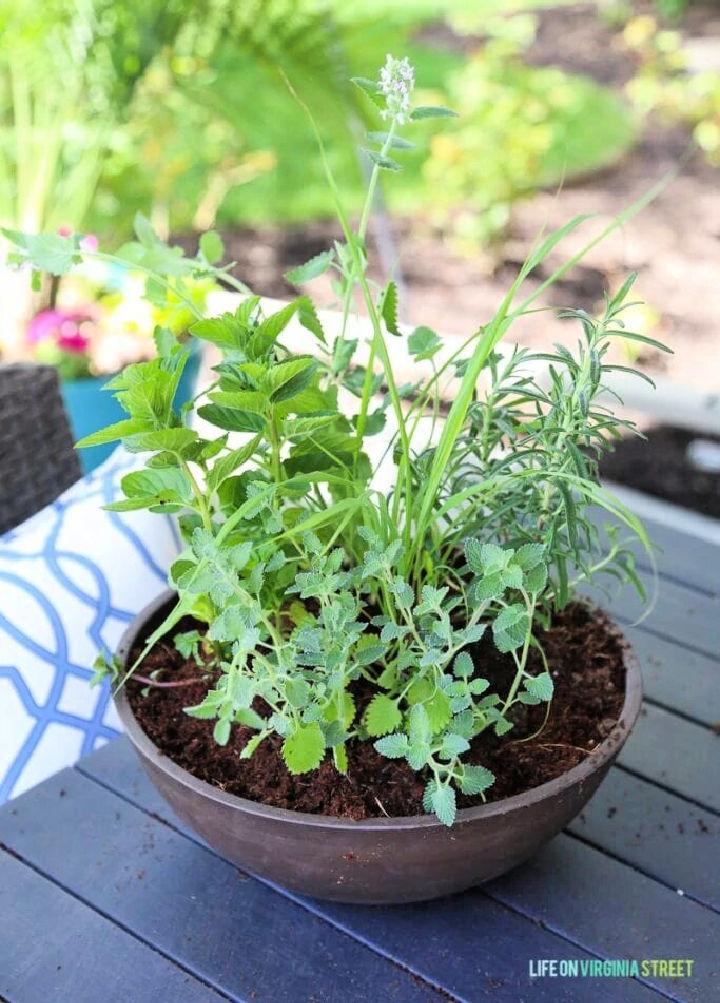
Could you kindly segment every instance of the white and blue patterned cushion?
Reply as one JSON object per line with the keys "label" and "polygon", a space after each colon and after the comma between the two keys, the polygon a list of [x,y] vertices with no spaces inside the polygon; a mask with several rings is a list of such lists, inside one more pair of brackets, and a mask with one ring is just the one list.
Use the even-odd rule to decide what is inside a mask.
{"label": "white and blue patterned cushion", "polygon": [[173,519],[146,512],[110,513],[101,507],[119,496],[118,484],[123,475],[143,462],[119,448],[98,468],[25,523],[0,537],[0,804],[102,745],[120,730],[107,683],[91,688],[92,664],[100,651],[111,655],[124,628],[144,606],[165,587],[167,571],[180,546]]}

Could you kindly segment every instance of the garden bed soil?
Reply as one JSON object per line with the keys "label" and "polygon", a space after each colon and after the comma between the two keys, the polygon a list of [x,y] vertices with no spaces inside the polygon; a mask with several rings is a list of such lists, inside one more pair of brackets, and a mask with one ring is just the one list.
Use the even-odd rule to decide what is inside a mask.
{"label": "garden bed soil", "polygon": [[613,452],[605,455],[600,464],[600,472],[603,477],[712,517],[720,518],[720,470],[703,469],[703,465],[693,460],[693,447],[716,447],[720,456],[720,437],[671,426],[661,425],[645,431],[645,440],[631,435],[618,442]]}
{"label": "garden bed soil", "polygon": [[[185,687],[145,689],[140,683],[130,680],[126,692],[137,721],[160,752],[198,778],[226,792],[264,804],[309,813],[353,819],[421,815],[424,778],[413,771],[405,761],[389,760],[377,754],[370,741],[348,743],[348,775],[338,774],[329,755],[315,772],[291,776],[281,756],[282,739],[273,735],[263,742],[248,761],[238,755],[254,731],[235,725],[229,743],[224,748],[213,741],[213,723],[186,716],[184,708],[201,702],[210,683],[207,678]],[[514,729],[502,740],[487,732],[474,740],[467,760],[490,767],[496,778],[485,799],[494,802],[523,792],[560,776],[584,760],[606,738],[621,715],[625,692],[624,639],[603,613],[575,602],[558,614],[551,629],[540,636],[554,677],[555,693],[544,728],[545,705],[533,707],[518,706]],[[514,667],[510,658],[499,653],[488,637],[470,649],[478,675],[488,679],[501,695],[509,690]],[[163,668],[162,680],[191,680],[202,672],[195,661],[184,659],[171,645],[160,643],[137,670],[144,676]],[[361,685],[354,693],[360,711],[373,694]],[[482,798],[459,796],[460,808],[482,803]],[[538,656],[530,670],[542,671]]]}

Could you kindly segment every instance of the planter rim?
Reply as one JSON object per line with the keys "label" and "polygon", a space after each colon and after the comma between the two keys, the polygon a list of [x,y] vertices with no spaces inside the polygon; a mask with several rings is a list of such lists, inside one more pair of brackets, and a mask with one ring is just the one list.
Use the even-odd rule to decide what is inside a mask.
{"label": "planter rim", "polygon": [[[388,832],[401,830],[447,828],[433,815],[402,816],[355,820],[297,811],[268,805],[228,793],[196,777],[160,751],[138,724],[123,688],[114,693],[114,701],[125,732],[140,754],[159,770],[198,795],[238,809],[245,813],[285,823],[358,832],[363,831]],[[632,730],[640,710],[642,699],[641,673],[636,655],[626,640],[623,646],[626,675],[625,697],[620,717],[610,733],[581,763],[554,779],[511,797],[473,807],[458,809],[454,825],[508,814],[554,796],[583,781],[614,757],[618,747]],[[142,625],[177,596],[173,590],[167,588],[141,611],[123,633],[118,646],[118,655],[124,666]]]}

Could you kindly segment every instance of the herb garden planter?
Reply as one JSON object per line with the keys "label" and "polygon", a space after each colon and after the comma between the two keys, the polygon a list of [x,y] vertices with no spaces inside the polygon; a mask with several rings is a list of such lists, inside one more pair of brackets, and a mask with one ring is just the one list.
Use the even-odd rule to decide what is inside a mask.
{"label": "herb garden planter", "polygon": [[[458,892],[503,874],[526,860],[563,829],[582,809],[598,787],[625,742],[637,718],[641,702],[641,676],[633,651],[626,647],[626,693],[620,720],[605,740],[580,764],[560,777],[520,795],[478,807],[459,810],[453,828],[448,828],[432,815],[373,819],[360,822],[274,808],[229,794],[197,778],[160,753],[137,723],[123,688],[115,696],[120,719],[151,780],[179,816],[221,854],[246,871],[303,894],[341,901],[372,904],[420,901]],[[124,670],[130,667],[130,654],[171,609],[176,595],[168,590],[146,607],[125,632],[117,651]]]}
{"label": "herb garden planter", "polygon": [[[455,350],[423,324],[401,341],[417,369],[417,383],[398,387],[388,339],[403,339],[394,281],[378,289],[369,276],[366,234],[380,171],[401,169],[390,153],[411,146],[396,131],[415,120],[453,117],[447,108],[410,105],[415,75],[408,61],[388,56],[378,81],[354,80],[377,107],[388,131],[368,133],[372,171],[357,231],[350,225],[316,123],[312,120],[344,238],[285,276],[299,288],[326,272],[335,272],[343,306],[332,346],[311,298],[303,293],[272,314],[217,262],[224,253],[218,235],[204,234],[195,259],[165,245],[141,216],[128,252],[147,275],[149,297],[178,299],[196,316],[188,331],[219,349],[221,358],[193,408],[177,409],[178,380],[189,357],[169,329],[156,331],[157,358],[127,368],[113,387],[125,417],[80,441],[81,448],[122,441],[130,451],[150,453],[145,467],[122,478],[123,497],[107,508],[175,514],[185,548],[169,570],[172,587],[131,626],[114,661],[98,658],[95,678],[112,677],[120,715],[152,778],[178,813],[225,856],[252,873],[315,896],[370,903],[413,901],[449,894],[497,876],[527,859],[576,815],[597,787],[636,719],[640,701],[639,671],[617,631],[602,613],[576,600],[581,585],[608,575],[646,594],[635,568],[638,542],[649,553],[651,542],[637,517],[599,483],[598,460],[622,430],[634,427],[598,402],[612,373],[616,339],[666,347],[626,328],[622,318],[635,277],[631,275],[594,316],[573,308],[562,312],[580,329],[576,349],[498,351],[514,321],[533,311],[536,299],[597,243],[597,236],[529,293],[524,282],[584,217],[578,217],[535,246],[494,315]],[[187,282],[212,278],[243,293],[235,311],[208,318],[192,300]],[[371,337],[359,366],[347,324],[359,290]],[[48,263],[48,242],[16,234],[19,262]],[[55,271],[83,256],[80,244],[58,236],[50,240]],[[293,321],[307,337],[300,355],[284,343]],[[597,507],[612,518],[602,537],[594,521]],[[538,384],[538,363],[550,363],[551,386]],[[606,227],[608,234],[633,215],[637,204]],[[381,434],[387,438],[381,451],[366,441]]]}

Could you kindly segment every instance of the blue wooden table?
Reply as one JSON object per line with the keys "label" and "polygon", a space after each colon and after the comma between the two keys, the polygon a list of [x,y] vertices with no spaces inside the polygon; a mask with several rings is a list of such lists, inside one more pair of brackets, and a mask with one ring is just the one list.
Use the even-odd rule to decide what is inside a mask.
{"label": "blue wooden table", "polygon": [[[120,739],[2,808],[0,820],[0,996],[12,1003],[108,1003],[179,1003],[183,1001],[258,1000],[270,1003],[469,1000],[626,1001],[662,999],[709,1001],[720,1000],[720,600],[720,548],[654,524],[650,531],[661,548],[659,597],[645,622],[631,627],[639,606],[628,593],[615,598],[608,607],[625,626],[643,665],[646,699],[642,716],[618,763],[582,816],[530,863],[489,885],[447,900],[405,907],[355,907],[303,899],[249,877],[206,847],[173,816],[143,775],[126,740]],[[693,977],[671,978],[651,966],[636,978],[538,976],[542,962],[581,963],[601,959],[693,959]]]}

